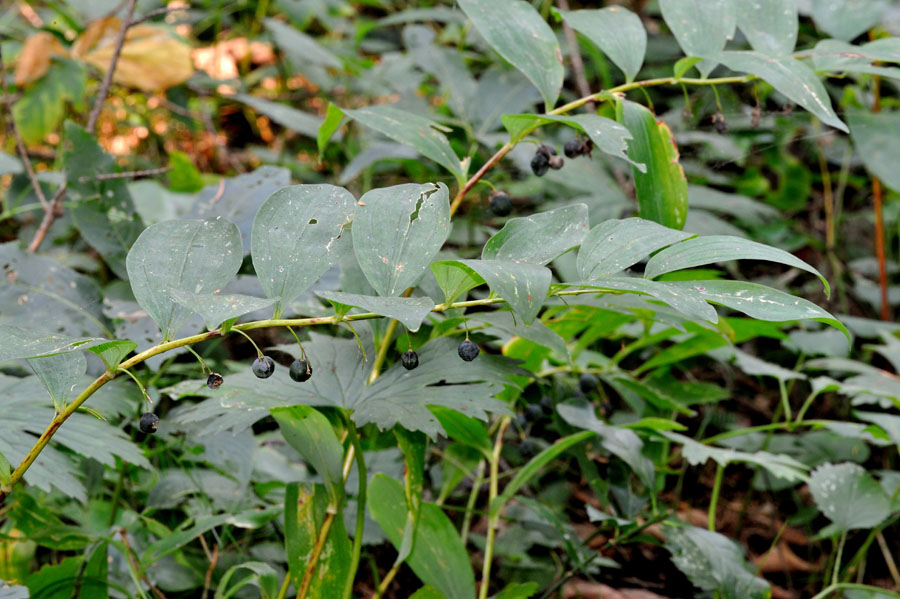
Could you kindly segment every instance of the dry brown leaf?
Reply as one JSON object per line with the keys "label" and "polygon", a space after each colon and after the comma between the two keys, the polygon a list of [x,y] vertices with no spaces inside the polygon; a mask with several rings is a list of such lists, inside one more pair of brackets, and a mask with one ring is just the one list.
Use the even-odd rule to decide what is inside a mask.
{"label": "dry brown leaf", "polygon": [[778,545],[765,554],[755,557],[751,562],[758,567],[761,573],[782,572],[809,572],[812,568],[811,564],[798,556],[793,551],[788,543],[782,540]]}
{"label": "dry brown leaf", "polygon": [[16,62],[15,77],[15,84],[20,87],[43,77],[49,68],[53,55],[68,56],[67,51],[55,36],[47,32],[39,32],[28,37],[25,42]]}
{"label": "dry brown leaf", "polygon": [[[114,75],[114,82],[150,93],[160,92],[186,81],[194,72],[190,47],[165,30],[150,25],[142,24],[129,29]],[[114,17],[97,21],[91,24],[73,46],[73,53],[88,63],[104,71],[108,68],[122,21]]]}
{"label": "dry brown leaf", "polygon": [[563,597],[568,599],[665,599],[665,598],[653,592],[642,589],[614,589],[608,585],[589,582],[590,581],[574,580],[566,584],[563,589]]}

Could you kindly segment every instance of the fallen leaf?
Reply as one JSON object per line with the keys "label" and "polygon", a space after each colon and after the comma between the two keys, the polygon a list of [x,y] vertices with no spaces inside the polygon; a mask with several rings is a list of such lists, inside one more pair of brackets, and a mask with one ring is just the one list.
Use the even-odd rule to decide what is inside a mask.
{"label": "fallen leaf", "polygon": [[17,86],[21,87],[39,79],[43,77],[49,69],[51,60],[54,55],[68,56],[67,51],[55,36],[47,32],[39,32],[28,37],[25,42],[16,62],[15,76],[14,80]]}
{"label": "fallen leaf", "polygon": [[[114,76],[114,82],[150,93],[160,92],[183,82],[193,75],[194,70],[189,46],[163,29],[149,25],[143,24],[131,28],[127,33]],[[110,17],[92,23],[73,45],[73,54],[104,72],[109,66],[121,23],[118,18]]]}
{"label": "fallen leaf", "polygon": [[766,553],[756,557],[751,561],[759,570],[761,573],[784,572],[807,572],[811,571],[812,567],[810,563],[797,556],[786,541],[782,540],[779,544]]}

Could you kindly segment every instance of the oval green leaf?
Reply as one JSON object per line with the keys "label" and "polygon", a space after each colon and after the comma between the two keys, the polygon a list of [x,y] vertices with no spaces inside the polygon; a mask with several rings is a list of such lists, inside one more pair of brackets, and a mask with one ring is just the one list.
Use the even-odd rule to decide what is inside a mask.
{"label": "oval green leaf", "polygon": [[561,13],[567,24],[598,46],[624,73],[628,82],[632,82],[643,64],[647,43],[647,33],[639,17],[622,6],[612,6],[602,9],[586,9]]}

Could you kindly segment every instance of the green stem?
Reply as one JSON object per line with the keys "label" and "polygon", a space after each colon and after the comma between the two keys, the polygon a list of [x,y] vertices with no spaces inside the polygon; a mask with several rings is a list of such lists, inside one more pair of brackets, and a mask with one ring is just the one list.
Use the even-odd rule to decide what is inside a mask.
{"label": "green stem", "polygon": [[398,325],[398,320],[392,319],[389,324],[386,330],[383,338],[373,362],[372,368],[368,380],[370,384],[379,376],[381,367],[386,359],[386,355],[391,343],[393,337]]}
{"label": "green stem", "polygon": [[136,384],[145,398],[146,398],[149,403],[152,403],[146,390],[143,385],[136,376],[127,369],[119,367],[117,372],[122,372],[128,375]]}
{"label": "green stem", "polygon": [[842,562],[843,552],[847,536],[847,531],[842,532],[838,543],[836,556],[832,578],[832,585],[836,585],[839,583],[841,564]]}
{"label": "green stem", "polygon": [[717,464],[714,485],[712,490],[712,494],[708,511],[708,530],[715,532],[716,530],[716,515],[717,507],[724,475],[725,466],[721,464]]}
{"label": "green stem", "polygon": [[261,350],[249,335],[239,328],[233,326],[232,330],[244,336],[252,345],[256,350],[259,358],[263,358],[264,354]]}
{"label": "green stem", "polygon": [[824,589],[819,593],[812,597],[812,599],[825,599],[834,592],[841,590],[860,590],[872,592],[891,597],[896,599],[900,599],[900,593],[893,592],[879,587],[874,587],[869,585],[850,583],[833,583]]}
{"label": "green stem", "polygon": [[492,507],[489,519],[481,584],[479,591],[479,599],[487,599],[490,585],[490,577],[497,525],[500,517],[500,509],[494,514],[493,504],[498,495],[498,487],[499,465],[505,431],[511,423],[510,417],[504,416],[499,425],[496,439],[490,461],[489,482],[489,496],[488,505]]}
{"label": "green stem", "polygon": [[483,481],[485,466],[485,462],[482,458],[479,462],[476,475],[473,482],[473,486],[468,499],[460,534],[463,546],[467,545],[467,539],[472,517],[479,492]]}
{"label": "green stem", "polygon": [[367,498],[367,470],[358,432],[351,418],[347,418],[350,442],[355,454],[358,471],[358,485],[356,519],[353,542],[351,553],[351,563],[345,586],[343,599],[351,599],[353,587],[360,560],[365,520],[365,510]]}
{"label": "green stem", "polygon": [[[192,348],[190,346],[186,346],[186,349],[197,358],[201,366],[203,376],[206,376],[207,368],[205,362],[201,356]],[[213,372],[210,369],[209,372]]]}
{"label": "green stem", "polygon": [[291,575],[289,569],[285,575],[283,583],[276,598],[277,599],[285,599],[288,589],[290,585]]}

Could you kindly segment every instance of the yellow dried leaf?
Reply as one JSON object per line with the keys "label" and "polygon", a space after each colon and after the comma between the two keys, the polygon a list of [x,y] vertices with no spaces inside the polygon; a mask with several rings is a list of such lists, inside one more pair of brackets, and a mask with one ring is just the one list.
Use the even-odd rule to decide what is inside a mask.
{"label": "yellow dried leaf", "polygon": [[[194,72],[190,47],[164,30],[150,25],[138,25],[129,30],[117,64],[114,82],[150,93],[160,92],[186,81]],[[95,29],[89,26],[84,35],[90,35],[78,49],[84,61],[104,71],[109,67],[120,25],[117,19],[106,19]]]}
{"label": "yellow dried leaf", "polygon": [[115,17],[107,17],[90,22],[83,32],[75,41],[72,46],[72,55],[74,58],[83,59],[88,52],[97,45],[101,39],[106,39],[115,40],[118,33],[121,27],[121,22],[119,18]]}
{"label": "yellow dried leaf", "polygon": [[46,32],[39,32],[27,38],[17,59],[15,73],[15,84],[20,87],[37,80],[44,76],[49,68],[52,56],[56,55],[67,56],[67,51],[55,36]]}

